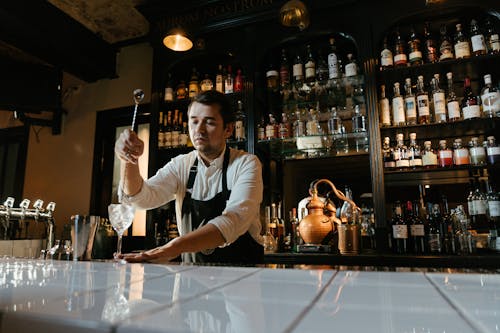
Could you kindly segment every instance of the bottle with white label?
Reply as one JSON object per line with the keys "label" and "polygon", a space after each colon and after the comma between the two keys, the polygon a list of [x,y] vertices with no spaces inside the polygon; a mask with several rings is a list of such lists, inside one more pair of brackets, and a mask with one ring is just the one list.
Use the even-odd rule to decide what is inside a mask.
{"label": "bottle with white label", "polygon": [[500,147],[496,143],[495,137],[493,136],[488,136],[487,139],[487,156],[489,164],[493,164],[492,165],[500,163]]}
{"label": "bottle with white label", "polygon": [[392,68],[394,66],[393,55],[392,51],[389,49],[387,36],[385,36],[383,42],[383,50],[382,50],[380,55],[381,67],[383,70],[388,68]]}
{"label": "bottle with white label", "polygon": [[416,125],[417,123],[417,111],[416,100],[415,96],[412,91],[411,79],[406,77],[405,82],[405,93],[404,100],[406,112],[406,121],[407,125]]}
{"label": "bottle with white label", "polygon": [[468,38],[462,30],[462,26],[460,23],[456,24],[456,33],[454,39],[454,45],[455,55],[456,59],[467,58],[469,58],[471,55],[470,47]]}
{"label": "bottle with white label", "polygon": [[246,116],[243,109],[243,104],[241,100],[237,100],[237,110],[235,114],[235,123],[234,136],[235,140],[240,141],[244,141],[246,137],[245,136],[245,130]]}
{"label": "bottle with white label", "polygon": [[355,76],[358,74],[358,67],[356,62],[352,54],[348,54],[347,56],[348,58],[348,62],[345,66],[345,75],[346,77]]}
{"label": "bottle with white label", "polygon": [[487,49],[485,39],[483,34],[480,30],[477,21],[473,18],[470,25],[470,34],[472,50],[472,54],[475,56],[484,55],[487,53]]}
{"label": "bottle with white label", "polygon": [[480,144],[479,139],[478,137],[472,137],[469,146],[469,152],[470,156],[471,164],[477,166],[486,165],[486,152],[485,147],[484,147]]}
{"label": "bottle with white label", "polygon": [[430,124],[431,120],[430,116],[429,101],[428,93],[424,89],[424,81],[423,76],[418,76],[417,85],[417,91],[416,98],[417,102],[418,120],[418,124]]}
{"label": "bottle with white label", "polygon": [[447,74],[448,88],[447,105],[448,113],[448,120],[449,122],[453,122],[458,121],[462,119],[461,113],[461,109],[456,95],[454,90],[453,81],[453,76],[452,72],[448,72]]}
{"label": "bottle with white label", "polygon": [[409,157],[409,163],[411,168],[421,168],[423,165],[421,154],[420,146],[417,143],[416,137],[416,133],[410,133]]}
{"label": "bottle with white label", "polygon": [[462,146],[462,139],[458,138],[454,140],[454,142],[453,161],[456,166],[459,166],[470,165],[470,159],[469,150],[465,147]]}
{"label": "bottle with white label", "polygon": [[404,101],[402,96],[400,94],[400,86],[399,82],[395,82],[394,85],[394,95],[392,101],[393,123],[394,126],[405,126],[406,124],[404,105]]}
{"label": "bottle with white label", "polygon": [[435,120],[436,123],[444,123],[447,121],[446,112],[446,106],[445,91],[440,88],[439,83],[439,74],[435,74],[431,82],[433,101]]}
{"label": "bottle with white label", "polygon": [[408,43],[409,61],[410,65],[414,66],[415,65],[421,65],[423,62],[423,58],[421,48],[421,41],[415,30],[415,29],[412,25],[410,35]]}
{"label": "bottle with white label", "polygon": [[422,153],[422,163],[423,167],[427,169],[436,168],[438,165],[438,160],[437,155],[431,146],[431,141],[425,141],[424,144],[424,149]]}
{"label": "bottle with white label", "polygon": [[467,75],[464,79],[464,91],[461,108],[462,107],[463,120],[467,119],[480,118],[481,114],[480,106],[477,98],[472,92],[470,79]]}
{"label": "bottle with white label", "polygon": [[487,74],[483,76],[485,85],[481,91],[481,98],[483,109],[483,113],[485,117],[493,118],[494,117],[500,117],[500,92],[498,88],[492,84],[491,74]]}
{"label": "bottle with white label", "polygon": [[488,211],[487,210],[490,229],[490,249],[495,251],[500,252],[500,193],[496,191],[490,183],[487,195]]}
{"label": "bottle with white label", "polygon": [[407,147],[404,144],[404,137],[402,133],[398,133],[396,136],[397,145],[395,150],[395,154],[394,155],[396,164],[396,168],[400,170],[404,170],[408,169],[410,165],[409,160],[409,156]]}
{"label": "bottle with white label", "polygon": [[491,18],[486,18],[485,28],[486,33],[485,37],[489,55],[490,54],[499,54],[500,52],[500,38],[499,34],[495,29],[495,28],[490,19]]}
{"label": "bottle with white label", "polygon": [[447,33],[447,30],[446,25],[442,24],[440,28],[440,46],[439,50],[440,52],[439,61],[443,61],[452,59],[454,58],[453,49],[453,45]]}
{"label": "bottle with white label", "polygon": [[328,54],[328,61],[329,79],[335,79],[339,77],[339,73],[338,58],[336,52],[335,40],[332,36],[329,40],[330,48],[330,50]]}
{"label": "bottle with white label", "polygon": [[389,101],[385,93],[385,85],[381,85],[381,93],[379,102],[380,108],[380,118],[381,126],[384,127],[391,126],[391,122],[390,107]]}
{"label": "bottle with white label", "polygon": [[305,80],[307,84],[312,86],[316,80],[316,63],[313,56],[312,52],[311,45],[307,45],[307,59],[304,65],[305,71]]}

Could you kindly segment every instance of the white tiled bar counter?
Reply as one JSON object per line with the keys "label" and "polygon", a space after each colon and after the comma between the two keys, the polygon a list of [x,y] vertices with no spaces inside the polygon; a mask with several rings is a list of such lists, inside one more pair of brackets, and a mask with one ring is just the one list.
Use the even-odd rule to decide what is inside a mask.
{"label": "white tiled bar counter", "polygon": [[460,273],[450,270],[432,272],[422,269],[390,271],[335,269],[274,269],[259,267],[227,267],[138,264],[122,264],[110,262],[79,262],[18,259],[4,257],[0,262],[0,332],[48,332],[52,333],[107,332],[349,332],[500,332],[500,275],[492,273]]}

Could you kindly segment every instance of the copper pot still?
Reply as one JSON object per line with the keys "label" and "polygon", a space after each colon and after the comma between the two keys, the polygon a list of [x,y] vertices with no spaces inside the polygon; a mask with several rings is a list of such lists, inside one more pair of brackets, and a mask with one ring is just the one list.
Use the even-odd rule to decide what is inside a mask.
{"label": "copper pot still", "polygon": [[[338,246],[341,254],[354,254],[359,252],[359,234],[360,228],[356,223],[350,224],[343,223],[335,216],[335,212],[329,216],[324,214],[325,209],[328,211],[332,211],[331,207],[325,207],[325,205],[318,197],[317,186],[321,183],[327,183],[331,187],[334,194],[340,199],[349,202],[353,208],[353,212],[360,211],[354,202],[345,196],[341,191],[337,190],[334,184],[327,179],[320,179],[312,183],[309,190],[311,199],[307,206],[308,214],[299,222],[299,229],[300,235],[306,244],[321,244],[328,233],[334,230],[336,225],[339,231],[339,241]],[[354,214],[356,217],[358,214]]]}

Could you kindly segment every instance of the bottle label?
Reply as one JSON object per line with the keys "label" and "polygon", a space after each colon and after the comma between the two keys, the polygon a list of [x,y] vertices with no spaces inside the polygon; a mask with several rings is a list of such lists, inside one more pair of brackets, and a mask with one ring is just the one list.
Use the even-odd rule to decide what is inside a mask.
{"label": "bottle label", "polygon": [[484,37],[482,34],[477,35],[471,36],[472,51],[474,52],[479,51],[486,51],[486,45]]}
{"label": "bottle label", "polygon": [[431,252],[440,252],[441,250],[440,234],[429,234],[428,236],[428,240],[429,248]]}
{"label": "bottle label", "polygon": [[393,238],[398,239],[407,239],[408,237],[408,229],[406,225],[393,225]]}
{"label": "bottle label", "polygon": [[158,147],[162,148],[163,146],[164,148],[164,134],[163,132],[159,132],[158,135]]}
{"label": "bottle label", "polygon": [[411,162],[410,164],[414,164],[411,166],[423,166],[423,163],[421,158],[419,157],[414,157]]}
{"label": "bottle label", "polygon": [[423,60],[422,59],[422,52],[420,51],[414,51],[409,54],[409,59],[410,63],[417,61]]}
{"label": "bottle label", "polygon": [[217,75],[216,78],[216,91],[223,93],[224,93],[223,82],[223,80],[222,75]]}
{"label": "bottle label", "polygon": [[430,115],[429,104],[429,100],[427,94],[423,94],[418,96],[417,97],[417,101],[418,111],[419,117],[424,116],[428,116]]}
{"label": "bottle label", "polygon": [[487,147],[487,155],[489,156],[493,156],[497,155],[496,156],[500,155],[500,146],[496,146],[498,147]]}
{"label": "bottle label", "polygon": [[402,53],[394,56],[394,63],[397,65],[403,65],[407,63],[407,58],[406,54]]}
{"label": "bottle label", "polygon": [[468,57],[470,57],[470,50],[469,43],[465,41],[466,42],[457,42],[454,47],[455,51],[455,55],[457,59]]}
{"label": "bottle label", "polygon": [[171,134],[171,143],[172,147],[178,147],[179,145],[179,141],[180,131],[172,131]]}
{"label": "bottle label", "polygon": [[386,126],[390,126],[391,125],[390,112],[389,100],[386,98],[385,98],[380,101],[381,113],[381,121],[382,125]]}
{"label": "bottle label", "polygon": [[429,166],[438,165],[437,156],[434,152],[430,151],[427,151],[423,154],[422,159],[423,166]]}
{"label": "bottle label", "polygon": [[410,232],[412,236],[425,236],[424,224],[419,224],[417,225],[411,225],[410,228]]}
{"label": "bottle label", "polygon": [[182,148],[183,147],[187,146],[188,136],[186,133],[181,133],[179,136],[179,144]]}
{"label": "bottle label", "polygon": [[174,97],[173,99],[173,89],[170,87],[166,87],[165,90],[164,100],[168,102],[173,101]]}
{"label": "bottle label", "polygon": [[266,72],[266,77],[278,77],[279,73],[278,75],[278,71],[274,70],[270,70]]}
{"label": "bottle label", "polygon": [[489,200],[488,203],[488,208],[490,217],[500,217],[500,201],[496,200]]}
{"label": "bottle label", "polygon": [[489,92],[482,95],[481,98],[483,106],[483,111],[488,113],[500,111],[500,91],[495,91],[493,92]]}
{"label": "bottle label", "polygon": [[298,79],[302,79],[303,77],[303,68],[302,64],[294,64],[293,67],[293,74],[294,78]]}
{"label": "bottle label", "polygon": [[172,147],[172,132],[165,132],[164,135],[164,141],[165,147]]}
{"label": "bottle label", "polygon": [[418,117],[417,116],[417,112],[415,100],[415,97],[412,96],[410,97],[405,98],[406,114],[407,119],[414,118]]}
{"label": "bottle label", "polygon": [[437,122],[441,122],[443,119],[443,115],[444,117],[444,121],[446,121],[446,108],[445,95],[443,92],[440,92],[433,94],[434,108],[436,119]]}
{"label": "bottle label", "polygon": [[331,79],[338,78],[338,59],[336,54],[334,53],[330,53],[328,56],[328,60],[329,78]]}
{"label": "bottle label", "polygon": [[396,97],[392,99],[393,109],[393,117],[394,125],[399,125],[403,123],[404,125],[405,121],[405,115],[403,98],[401,97]]}
{"label": "bottle label", "polygon": [[243,125],[243,121],[241,120],[237,120],[235,123],[235,139],[237,140],[241,140],[245,139],[245,129]]}
{"label": "bottle label", "polygon": [[394,160],[397,161],[400,159],[400,154],[399,150],[395,150],[393,153]]}
{"label": "bottle label", "polygon": [[314,62],[310,60],[305,65],[305,75],[306,79],[314,78],[315,76],[315,64]]}
{"label": "bottle label", "polygon": [[463,118],[466,119],[476,118],[480,118],[481,114],[479,105],[472,105],[464,107],[463,108],[462,110],[463,114]]}
{"label": "bottle label", "polygon": [[386,67],[393,66],[394,62],[393,61],[393,56],[392,52],[388,49],[384,49],[381,53],[381,63],[382,67]]}
{"label": "bottle label", "polygon": [[270,124],[265,127],[265,134],[267,139],[270,139],[275,138],[275,130],[274,125]]}
{"label": "bottle label", "polygon": [[452,45],[451,44],[449,41],[446,40],[442,42],[440,46],[440,52],[441,54],[439,58],[440,61],[448,59],[453,59]]}
{"label": "bottle label", "polygon": [[495,51],[500,51],[500,37],[498,34],[494,34],[490,36],[489,42],[490,50]]}
{"label": "bottle label", "polygon": [[289,72],[287,67],[286,66],[282,66],[280,69],[280,73],[279,71],[281,85],[284,86],[288,84],[289,82]]}
{"label": "bottle label", "polygon": [[465,165],[470,164],[469,152],[467,148],[460,148],[454,150],[454,161],[455,165]]}
{"label": "bottle label", "polygon": [[486,200],[472,200],[472,206],[473,204],[474,215],[485,215],[486,213],[487,208],[488,204]]}
{"label": "bottle label", "polygon": [[387,161],[385,162],[384,163],[384,167],[387,168],[395,168],[396,166],[395,161]]}
{"label": "bottle label", "polygon": [[346,76],[356,76],[357,74],[357,67],[355,63],[350,63],[345,66],[345,72]]}
{"label": "bottle label", "polygon": [[397,160],[396,161],[396,167],[399,168],[409,167],[410,165],[410,163],[408,159],[405,159],[401,158]]}
{"label": "bottle label", "polygon": [[448,106],[448,116],[450,120],[453,119],[459,119],[460,117],[460,107],[458,101],[452,101],[447,104]]}
{"label": "bottle label", "polygon": [[471,158],[473,158],[480,159],[485,161],[486,157],[486,152],[484,148],[485,147],[479,146],[481,147],[470,147],[469,151],[470,153]]}
{"label": "bottle label", "polygon": [[447,159],[452,158],[452,151],[450,150],[440,150],[439,153],[439,158],[442,159]]}
{"label": "bottle label", "polygon": [[258,136],[258,140],[265,140],[266,138],[266,132],[264,127],[259,127],[257,132]]}

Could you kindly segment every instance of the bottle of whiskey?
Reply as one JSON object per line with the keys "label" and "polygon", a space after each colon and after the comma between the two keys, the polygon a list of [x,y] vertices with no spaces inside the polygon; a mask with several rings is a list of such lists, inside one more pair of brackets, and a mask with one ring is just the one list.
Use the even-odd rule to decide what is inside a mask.
{"label": "bottle of whiskey", "polygon": [[430,114],[429,99],[428,93],[424,89],[424,80],[423,76],[418,76],[417,85],[417,94],[416,94],[418,117],[418,124],[430,124],[431,120]]}
{"label": "bottle of whiskey", "polygon": [[385,36],[383,42],[383,48],[381,52],[380,57],[381,69],[384,70],[388,68],[392,68],[394,65],[393,54],[388,45],[388,38],[389,37]]}
{"label": "bottle of whiskey", "polygon": [[330,50],[328,56],[329,79],[334,79],[339,78],[339,73],[338,58],[336,52],[335,40],[332,36],[329,40]]}
{"label": "bottle of whiskey", "polygon": [[500,90],[492,84],[491,74],[487,74],[483,76],[485,85],[481,91],[481,99],[483,107],[483,112],[485,117],[491,118],[496,117],[500,117]]}
{"label": "bottle of whiskey", "polygon": [[397,145],[395,149],[395,153],[394,155],[395,159],[396,167],[399,170],[407,170],[410,166],[408,150],[406,145],[404,145],[404,137],[402,133],[398,133],[396,136],[397,140]]}
{"label": "bottle of whiskey", "polygon": [[395,33],[396,34],[396,38],[394,48],[394,63],[396,67],[406,67],[408,63],[408,58],[406,52],[405,42],[403,38],[401,36],[398,28]]}
{"label": "bottle of whiskey", "polygon": [[159,116],[159,120],[158,129],[159,127],[158,134],[158,148],[160,149],[164,147],[164,129],[163,125],[164,113],[161,111],[160,110]]}
{"label": "bottle of whiskey", "polygon": [[456,59],[466,58],[470,58],[471,54],[469,40],[467,36],[465,34],[462,29],[462,25],[459,23],[457,24],[456,25],[456,31],[454,39],[454,45],[455,55]]}
{"label": "bottle of whiskey", "polygon": [[346,56],[348,57],[348,62],[345,66],[345,75],[346,77],[350,77],[358,75],[358,66],[353,56],[354,55],[350,53]]}
{"label": "bottle of whiskey", "polygon": [[414,66],[417,65],[421,65],[423,62],[423,60],[421,48],[421,41],[416,32],[414,27],[412,25],[408,43],[409,57],[409,61],[410,65]]}
{"label": "bottle of whiskey", "polygon": [[407,253],[408,249],[408,226],[404,218],[403,219],[403,214],[401,205],[402,204],[398,201],[394,203],[393,214],[391,221],[393,233],[393,241],[392,243],[393,247],[393,251],[399,254],[403,254]]}
{"label": "bottle of whiskey", "polygon": [[391,126],[391,121],[390,106],[388,98],[386,97],[385,90],[385,85],[381,85],[381,93],[379,102],[380,108],[380,122],[382,127],[386,127]]}
{"label": "bottle of whiskey", "polygon": [[280,86],[282,91],[286,89],[288,89],[290,81],[290,68],[288,60],[286,54],[286,50],[282,48],[281,57],[279,74],[280,82]]}
{"label": "bottle of whiskey", "polygon": [[237,100],[237,110],[235,116],[235,125],[234,136],[235,140],[240,141],[244,141],[246,137],[245,138],[246,120],[246,116],[243,109],[243,104],[241,100]]}
{"label": "bottle of whiskey", "polygon": [[410,143],[409,148],[410,164],[410,168],[421,168],[423,165],[421,154],[420,146],[418,144],[416,138],[416,133],[410,133]]}
{"label": "bottle of whiskey", "polygon": [[273,92],[277,92],[279,88],[279,73],[272,64],[271,64],[266,72],[266,85],[268,90]]}
{"label": "bottle of whiskey", "polygon": [[167,102],[172,102],[174,99],[174,93],[172,80],[171,73],[168,73],[167,76],[167,81],[164,93],[164,101]]}
{"label": "bottle of whiskey", "polygon": [[195,67],[194,69],[193,67],[191,76],[188,87],[188,97],[190,98],[194,98],[199,92],[200,91],[198,79],[198,75]]}
{"label": "bottle of whiskey", "polygon": [[329,68],[327,63],[322,55],[321,51],[318,51],[318,58],[316,68],[316,79],[319,83],[323,85],[326,84],[326,83],[329,78]]}
{"label": "bottle of whiskey", "polygon": [[440,52],[439,61],[449,60],[454,58],[453,49],[453,45],[447,33],[447,29],[445,24],[440,27],[440,46],[439,50]]}
{"label": "bottle of whiskey", "polygon": [[425,22],[424,29],[424,45],[425,61],[429,63],[434,63],[438,61],[439,59],[439,54],[437,42],[434,37],[431,31],[429,22]]}
{"label": "bottle of whiskey", "polygon": [[477,97],[472,92],[470,79],[467,75],[464,80],[464,92],[462,102],[462,112],[464,120],[468,119],[479,118],[481,117],[481,112],[479,103]]}
{"label": "bottle of whiskey", "polygon": [[395,82],[394,85],[394,93],[392,101],[393,123],[394,126],[405,126],[406,124],[404,105],[403,97],[401,96],[400,91],[400,86],[399,82]]}
{"label": "bottle of whiskey", "polygon": [[384,166],[385,170],[393,170],[397,167],[396,166],[393,154],[393,150],[390,146],[390,138],[385,136],[383,144],[382,151]]}
{"label": "bottle of whiskey", "polygon": [[232,94],[234,91],[234,79],[232,73],[232,67],[233,66],[229,65],[227,67],[227,72],[224,83],[224,93],[227,94]]}
{"label": "bottle of whiskey", "polygon": [[172,148],[172,126],[171,128],[172,120],[172,112],[170,109],[167,113],[167,117],[165,118],[164,119],[164,129],[165,127],[164,134],[164,144],[165,148]]}
{"label": "bottle of whiskey", "polygon": [[243,90],[244,85],[244,81],[241,69],[238,69],[234,81],[234,92],[242,92]]}
{"label": "bottle of whiskey", "polygon": [[483,33],[480,30],[477,22],[474,18],[471,22],[470,27],[470,35],[472,50],[472,54],[475,56],[483,55],[487,54],[487,50],[486,43]]}
{"label": "bottle of whiskey", "polygon": [[409,201],[407,203],[407,223],[410,229],[410,244],[413,254],[424,254],[426,251],[426,235],[424,222],[422,220],[419,215],[419,206],[418,201],[413,202]]}
{"label": "bottle of whiskey", "polygon": [[297,89],[301,88],[304,82],[304,67],[299,53],[297,52],[293,66],[293,80],[294,85]]}
{"label": "bottle of whiskey", "polygon": [[205,74],[205,78],[201,81],[200,87],[201,91],[208,91],[213,89],[213,83],[211,79],[210,79],[208,74]]}
{"label": "bottle of whiskey", "polygon": [[216,76],[216,82],[215,87],[216,91],[223,93],[225,92],[224,85],[225,77],[224,79],[223,71],[223,67],[220,63],[218,66],[218,70]]}
{"label": "bottle of whiskey", "polygon": [[313,55],[311,47],[311,45],[307,45],[307,59],[305,65],[304,63],[305,73],[305,81],[308,85],[313,86],[316,80],[316,62]]}
{"label": "bottle of whiskey", "polygon": [[288,119],[287,115],[284,111],[282,114],[282,120],[279,125],[279,138],[282,139],[286,139],[290,137],[292,133],[292,126],[289,120]]}
{"label": "bottle of whiskey", "polygon": [[446,116],[446,106],[445,91],[440,88],[439,83],[439,74],[435,74],[431,82],[433,101],[435,120],[436,123],[444,123],[447,121]]}
{"label": "bottle of whiskey", "polygon": [[[181,132],[179,136],[179,143],[180,147],[186,147],[188,146],[189,138],[188,130],[187,126],[187,122],[183,121],[182,124],[182,128]],[[181,111],[179,118],[181,121],[182,119],[182,113]]]}
{"label": "bottle of whiskey", "polygon": [[489,17],[486,20],[485,25],[486,35],[485,37],[489,55],[490,54],[496,54],[500,53],[500,39],[499,35],[491,21]]}
{"label": "bottle of whiskey", "polygon": [[448,72],[447,74],[448,88],[447,107],[448,111],[448,121],[450,122],[454,122],[458,121],[462,119],[461,114],[461,109],[456,95],[454,91],[453,80],[453,76],[452,72]]}
{"label": "bottle of whiskey", "polygon": [[176,109],[174,111],[174,115],[173,120],[171,126],[171,148],[175,148],[179,147],[179,138],[181,130],[182,129],[179,123],[179,111],[180,110]]}
{"label": "bottle of whiskey", "polygon": [[407,125],[413,125],[417,124],[417,108],[415,95],[412,92],[412,88],[411,79],[406,77],[405,82],[405,95],[404,100],[406,112],[406,121]]}

